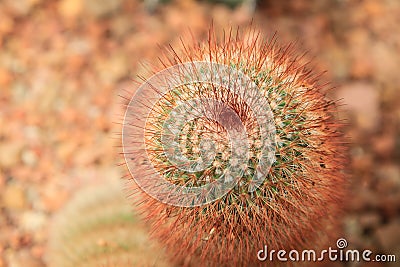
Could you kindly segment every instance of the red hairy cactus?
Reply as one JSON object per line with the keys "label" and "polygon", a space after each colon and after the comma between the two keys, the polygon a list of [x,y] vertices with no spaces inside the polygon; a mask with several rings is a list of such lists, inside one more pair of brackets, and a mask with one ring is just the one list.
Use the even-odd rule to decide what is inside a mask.
{"label": "red hairy cactus", "polygon": [[166,50],[159,69],[154,70],[154,75],[144,82],[129,99],[123,125],[123,152],[129,171],[129,191],[137,209],[141,210],[153,229],[153,234],[164,244],[174,260],[179,264],[194,266],[250,266],[262,264],[257,257],[257,252],[267,246],[271,249],[289,249],[316,248],[326,242],[337,220],[345,188],[344,163],[345,146],[340,130],[342,123],[336,118],[337,106],[335,101],[326,100],[327,87],[317,84],[317,76],[301,62],[302,58],[295,55],[292,45],[282,46],[277,44],[276,38],[265,39],[259,31],[249,28],[243,31],[227,31],[219,39],[211,29],[206,43],[182,42],[181,49],[171,47]]}

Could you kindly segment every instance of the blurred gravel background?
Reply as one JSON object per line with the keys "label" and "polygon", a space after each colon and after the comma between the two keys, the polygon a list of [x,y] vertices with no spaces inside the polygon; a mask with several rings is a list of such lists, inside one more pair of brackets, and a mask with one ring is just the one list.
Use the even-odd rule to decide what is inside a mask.
{"label": "blurred gravel background", "polygon": [[[399,266],[400,258],[400,28],[400,0],[338,0],[236,1],[187,1],[89,0],[1,0],[0,5],[0,267],[34,267],[45,266],[46,245],[52,216],[60,209],[78,188],[91,183],[100,183],[108,178],[117,179],[123,175],[123,170],[115,166],[120,160],[116,147],[119,141],[114,138],[119,126],[113,122],[119,121],[122,107],[118,94],[122,89],[133,89],[132,79],[144,71],[139,61],[153,61],[159,52],[158,44],[179,45],[179,37],[190,29],[195,38],[204,38],[212,19],[217,30],[228,26],[246,25],[253,18],[254,24],[270,35],[276,30],[281,42],[297,40],[299,51],[308,51],[318,69],[328,71],[324,78],[337,87],[333,97],[343,98],[345,115],[350,122],[347,133],[352,142],[350,167],[352,183],[346,217],[337,219],[343,221],[344,235],[352,248],[370,249],[377,253],[396,254],[398,262],[387,265],[375,262],[366,266]],[[339,266],[364,266],[364,264],[343,264],[335,263]]]}

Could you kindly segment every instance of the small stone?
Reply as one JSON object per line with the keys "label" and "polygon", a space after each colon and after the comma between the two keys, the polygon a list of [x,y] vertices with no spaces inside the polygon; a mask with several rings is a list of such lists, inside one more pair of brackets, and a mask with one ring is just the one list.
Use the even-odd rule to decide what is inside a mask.
{"label": "small stone", "polygon": [[372,17],[379,17],[383,16],[385,11],[384,6],[385,6],[383,1],[375,0],[368,0],[363,2],[365,13]]}
{"label": "small stone", "polygon": [[96,241],[98,242],[96,242],[99,247],[103,247],[107,246],[107,241],[102,238],[101,238]]}
{"label": "small stone", "polygon": [[77,144],[73,142],[62,142],[58,147],[57,145],[56,153],[59,159],[64,162],[67,163],[70,161],[77,149]]}
{"label": "small stone", "polygon": [[127,75],[127,71],[129,68],[127,63],[127,59],[125,55],[118,53],[116,53],[106,60],[99,62],[98,68],[99,76],[102,80],[104,84],[113,84],[119,80],[119,79],[123,78]]}
{"label": "small stone", "polygon": [[28,166],[33,167],[36,165],[37,161],[37,156],[35,152],[31,150],[24,150],[22,153],[21,158],[23,163]]}
{"label": "small stone", "polygon": [[42,245],[35,245],[31,248],[31,252],[32,256],[38,259],[43,258],[43,257],[45,250],[44,246]]}
{"label": "small stone", "polygon": [[395,135],[387,134],[380,136],[373,140],[373,148],[374,150],[379,156],[387,158],[391,156],[393,154],[396,142]]}
{"label": "small stone", "polygon": [[383,193],[383,195],[387,195],[389,193],[397,194],[400,190],[400,170],[398,166],[393,164],[386,164],[388,165],[383,165],[378,167],[376,172],[377,176],[377,183],[376,187],[377,191]]}
{"label": "small stone", "polygon": [[133,29],[133,25],[132,24],[129,16],[126,16],[122,15],[117,17],[111,21],[111,30],[113,34],[114,35],[119,38],[121,38],[123,37]]}
{"label": "small stone", "polygon": [[250,4],[250,1],[245,1],[249,3],[246,3],[242,4],[238,7],[235,10],[232,15],[233,19],[237,25],[245,24],[246,22],[250,21],[252,17],[254,14],[254,5]]}
{"label": "small stone", "polygon": [[364,149],[360,147],[357,147],[352,150],[351,155],[352,153],[352,168],[356,170],[361,171],[369,170],[374,164],[374,159],[372,154],[371,153],[367,153]]}
{"label": "small stone", "polygon": [[144,5],[147,11],[150,12],[154,12],[159,5],[160,4],[160,0],[144,0]]}
{"label": "small stone", "polygon": [[351,112],[354,116],[356,125],[362,130],[371,131],[375,129],[378,123],[380,116],[379,112],[378,89],[374,86],[368,83],[364,82],[354,82],[344,86],[338,91],[337,95],[338,99],[343,98],[343,101],[346,106],[345,108]]}
{"label": "small stone", "polygon": [[387,218],[389,220],[393,220],[397,218],[398,218],[398,213],[400,202],[400,196],[399,191],[395,192],[390,192],[389,194],[385,195],[385,193],[380,193],[381,197],[379,200],[380,200],[380,211],[383,217]]}
{"label": "small stone", "polygon": [[364,210],[373,208],[377,208],[379,203],[379,195],[374,191],[367,187],[362,186],[364,187],[359,188],[357,193],[357,197],[354,197],[351,202],[351,206],[353,210],[361,211]]}
{"label": "small stone", "polygon": [[44,267],[44,263],[39,260],[34,258],[30,253],[29,251],[24,249],[25,250],[17,251],[19,252],[13,251],[6,251],[9,252],[5,254],[6,258],[7,266],[12,267],[23,267],[27,266],[32,267]]}
{"label": "small stone", "polygon": [[225,21],[230,21],[231,12],[230,11],[227,6],[223,5],[217,5],[210,11],[212,12],[211,15],[215,21],[215,25],[223,25],[227,22]]}
{"label": "small stone", "polygon": [[390,83],[398,83],[400,80],[397,69],[400,63],[400,58],[392,55],[397,54],[397,50],[396,50],[386,42],[377,42],[371,46],[371,56],[375,66],[374,69],[374,76],[375,80],[379,82],[386,83],[390,80]]}
{"label": "small stone", "polygon": [[35,144],[39,144],[41,137],[41,133],[39,127],[35,126],[26,126],[23,131],[24,135],[24,137],[27,141],[29,143]]}
{"label": "small stone", "polygon": [[69,196],[67,191],[66,190],[50,184],[46,186],[41,194],[42,203],[40,203],[40,207],[46,211],[50,212],[54,212],[54,211],[59,209],[65,202],[68,197]]}
{"label": "small stone", "polygon": [[20,224],[22,228],[28,231],[34,232],[39,230],[42,229],[45,224],[47,220],[47,219],[46,215],[42,212],[34,211],[28,211],[23,213],[20,220]]}
{"label": "small stone", "polygon": [[[8,93],[6,89],[9,85],[12,80],[13,79],[11,74],[7,70],[1,69],[0,70],[0,85],[2,89],[2,90],[6,90],[6,93]],[[1,24],[0,26],[1,28]],[[3,92],[2,93],[3,95]]]}
{"label": "small stone", "polygon": [[79,0],[63,0],[59,2],[58,9],[61,15],[68,18],[72,18],[76,17],[81,14],[81,13],[83,9],[83,1]]}
{"label": "small stone", "polygon": [[349,55],[341,48],[337,46],[333,46],[323,54],[322,57],[324,57],[326,62],[329,62],[329,67],[332,71],[332,75],[337,79],[343,79],[347,78],[350,66],[349,57]]}
{"label": "small stone", "polygon": [[381,222],[381,218],[378,213],[373,212],[369,212],[371,213],[367,213],[360,215],[359,220],[360,225],[364,228],[374,228],[378,226]]}
{"label": "small stone", "polygon": [[8,143],[4,143],[0,144],[0,152],[1,150],[0,157],[0,168],[10,168],[18,164],[19,162],[20,155],[22,148],[22,144],[21,144],[17,142],[6,142]]}
{"label": "small stone", "polygon": [[390,223],[378,229],[375,234],[377,239],[387,253],[395,253],[394,249],[400,247],[400,221],[398,220]]}
{"label": "small stone", "polygon": [[91,146],[82,146],[79,151],[76,152],[73,159],[73,163],[76,165],[81,166],[88,166],[98,160],[101,154],[99,150],[95,150],[91,149]]}
{"label": "small stone", "polygon": [[13,210],[21,210],[26,208],[27,206],[27,201],[24,190],[21,186],[14,184],[9,184],[5,189],[2,195],[2,200],[4,207]]}
{"label": "small stone", "polygon": [[34,0],[22,0],[16,1],[8,0],[4,2],[15,14],[20,15],[26,15],[29,13],[36,3]]}
{"label": "small stone", "polygon": [[85,6],[85,10],[89,12],[91,14],[99,17],[109,15],[114,12],[118,10],[121,6],[122,4],[122,0],[105,1],[97,0],[85,0],[87,1],[83,1]]}
{"label": "small stone", "polygon": [[9,239],[9,245],[12,250],[17,250],[22,247],[29,245],[32,243],[32,236],[28,234],[21,233],[20,230],[16,229],[13,229],[9,234],[8,241]]}
{"label": "small stone", "polygon": [[351,72],[352,77],[356,79],[361,79],[370,77],[372,75],[374,68],[371,58],[365,55],[360,55],[356,54],[354,59],[353,60],[350,72]]}

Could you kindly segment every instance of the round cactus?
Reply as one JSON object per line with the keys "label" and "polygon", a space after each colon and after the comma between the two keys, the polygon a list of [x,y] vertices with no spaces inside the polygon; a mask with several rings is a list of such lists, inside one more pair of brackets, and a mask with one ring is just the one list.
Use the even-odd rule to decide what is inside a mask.
{"label": "round cactus", "polygon": [[345,186],[345,177],[343,173],[345,147],[340,129],[342,123],[336,119],[336,103],[326,99],[326,89],[317,83],[317,77],[295,55],[292,45],[278,46],[275,36],[267,41],[256,29],[246,29],[243,38],[240,32],[228,31],[220,40],[210,30],[208,42],[183,44],[181,50],[169,48],[161,62],[164,69],[157,72],[139,87],[127,106],[123,129],[123,145],[125,160],[130,172],[130,189],[134,194],[135,205],[142,210],[154,230],[154,235],[164,243],[177,262],[195,266],[205,261],[211,266],[236,265],[240,266],[261,264],[256,253],[265,246],[273,250],[288,249],[315,248],[324,243],[336,222],[335,218],[339,213]]}
{"label": "round cactus", "polygon": [[170,266],[163,255],[163,250],[148,239],[148,234],[147,230],[134,215],[131,208],[124,198],[118,183],[114,182],[103,184],[80,190],[75,196],[60,212],[55,219],[50,233],[47,260],[49,266],[63,267],[82,266],[108,267],[153,266]]}

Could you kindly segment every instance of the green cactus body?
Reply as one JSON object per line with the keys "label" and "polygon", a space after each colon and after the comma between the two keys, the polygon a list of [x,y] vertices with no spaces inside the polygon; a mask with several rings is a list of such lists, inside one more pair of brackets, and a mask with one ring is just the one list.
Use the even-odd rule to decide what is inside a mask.
{"label": "green cactus body", "polygon": [[119,184],[115,182],[107,182],[106,184],[93,186],[77,192],[75,196],[55,218],[50,236],[47,261],[49,266],[60,267],[94,266],[98,267],[117,266],[171,266],[163,258],[163,250],[149,240],[147,230],[139,222],[124,198]]}

